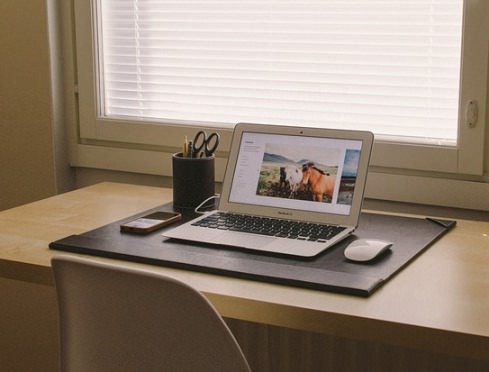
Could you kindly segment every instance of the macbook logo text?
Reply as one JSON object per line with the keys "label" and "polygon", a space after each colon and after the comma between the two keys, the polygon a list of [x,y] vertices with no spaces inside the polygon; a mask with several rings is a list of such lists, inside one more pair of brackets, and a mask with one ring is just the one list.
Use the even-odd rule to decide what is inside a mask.
{"label": "macbook logo text", "polygon": [[293,214],[294,213],[282,211],[278,211],[279,216],[280,215],[287,216],[292,216]]}

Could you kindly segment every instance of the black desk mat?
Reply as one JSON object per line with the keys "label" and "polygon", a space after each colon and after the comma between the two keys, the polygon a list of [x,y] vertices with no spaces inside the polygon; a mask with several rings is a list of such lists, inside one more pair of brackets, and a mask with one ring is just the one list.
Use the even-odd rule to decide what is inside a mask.
{"label": "black desk mat", "polygon": [[[427,219],[368,213],[362,213],[358,229],[352,236],[312,259],[303,259],[284,256],[259,254],[248,251],[178,241],[161,237],[161,230],[145,236],[132,235],[120,232],[119,224],[150,212],[146,211],[128,218],[79,235],[73,235],[50,243],[50,249],[119,259],[156,265],[180,268],[248,279],[367,297],[445,233],[455,226],[455,221]],[[357,237],[382,239],[394,242],[390,251],[367,263],[355,263],[347,260],[343,254],[345,247]],[[172,210],[171,203],[151,210]],[[185,215],[183,221],[190,219],[192,215]]]}

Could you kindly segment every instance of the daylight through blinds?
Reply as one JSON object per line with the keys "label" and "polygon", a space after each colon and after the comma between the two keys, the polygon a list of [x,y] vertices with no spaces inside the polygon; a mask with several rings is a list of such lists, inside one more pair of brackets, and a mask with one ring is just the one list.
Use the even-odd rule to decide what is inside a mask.
{"label": "daylight through blinds", "polygon": [[100,0],[98,8],[101,116],[136,119],[177,120],[233,124],[237,122],[253,122],[372,130],[376,134],[403,137],[431,138],[455,141],[457,137],[463,0],[396,0],[248,1],[236,0],[216,1]]}

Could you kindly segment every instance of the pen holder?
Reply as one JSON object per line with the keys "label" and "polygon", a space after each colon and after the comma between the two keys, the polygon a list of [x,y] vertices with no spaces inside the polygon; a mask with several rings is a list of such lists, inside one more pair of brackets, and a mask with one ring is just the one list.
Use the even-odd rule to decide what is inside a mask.
{"label": "pen holder", "polygon": [[[193,158],[186,157],[180,152],[173,154],[172,160],[173,180],[173,205],[175,210],[193,209],[207,199],[215,194],[215,159],[214,155],[209,157]],[[204,205],[203,209],[212,208],[214,205],[213,199]]]}

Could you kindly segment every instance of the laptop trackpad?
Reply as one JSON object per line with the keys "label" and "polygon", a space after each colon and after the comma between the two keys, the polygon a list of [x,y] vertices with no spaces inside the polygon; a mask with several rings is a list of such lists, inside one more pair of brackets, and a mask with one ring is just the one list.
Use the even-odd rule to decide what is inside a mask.
{"label": "laptop trackpad", "polygon": [[276,253],[306,257],[311,257],[316,255],[325,249],[325,243],[320,243],[310,242],[306,245],[302,245],[298,246],[297,241],[293,239],[278,239],[280,238],[244,233],[239,233],[235,234],[223,234],[214,241],[219,244],[256,250],[264,252]]}
{"label": "laptop trackpad", "polygon": [[239,247],[244,247],[249,248],[260,247],[264,248],[264,247],[277,241],[277,239],[272,237],[265,236],[246,233],[235,232],[232,234],[225,234],[225,233],[215,237],[214,241],[221,244],[234,246]]}

